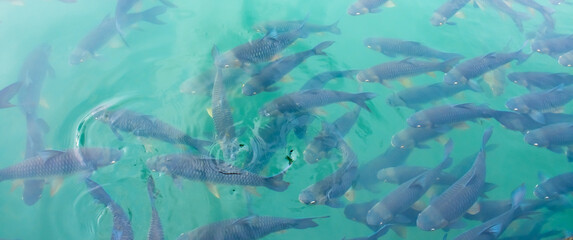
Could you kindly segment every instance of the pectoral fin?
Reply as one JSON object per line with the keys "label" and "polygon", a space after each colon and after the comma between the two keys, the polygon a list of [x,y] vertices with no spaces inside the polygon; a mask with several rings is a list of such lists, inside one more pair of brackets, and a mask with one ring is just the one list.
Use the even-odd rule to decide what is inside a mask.
{"label": "pectoral fin", "polygon": [[207,182],[205,183],[208,189],[213,195],[214,196],[219,199],[220,197],[220,195],[216,186],[212,183]]}

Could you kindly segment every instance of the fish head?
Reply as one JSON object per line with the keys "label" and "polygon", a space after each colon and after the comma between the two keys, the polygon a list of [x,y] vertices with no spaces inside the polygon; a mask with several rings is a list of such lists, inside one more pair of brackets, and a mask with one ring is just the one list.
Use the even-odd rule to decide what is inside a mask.
{"label": "fish head", "polygon": [[312,141],[305,149],[303,152],[303,158],[307,163],[312,164],[316,163],[321,159],[326,157],[326,156],[325,152],[321,150],[320,144],[317,143],[317,141]]}
{"label": "fish head", "polygon": [[440,211],[439,211],[431,205],[425,209],[418,215],[416,223],[417,227],[425,231],[432,231],[446,227],[448,225],[448,221],[443,217]]}
{"label": "fish head", "polygon": [[366,14],[370,12],[370,9],[365,6],[364,5],[361,1],[358,1],[353,4],[347,9],[347,13],[352,16],[357,16]]}
{"label": "fish head", "polygon": [[541,130],[537,129],[539,130],[528,131],[524,136],[524,138],[525,142],[531,145],[538,147],[546,147],[550,145],[549,141],[548,140],[544,135],[541,128]]}
{"label": "fish head", "polygon": [[280,113],[278,104],[274,101],[271,101],[263,106],[259,111],[259,113],[260,115],[268,117],[273,116],[278,116]]}
{"label": "fish head", "polygon": [[444,74],[444,83],[451,85],[466,84],[468,81],[468,79],[458,70],[455,68]]}
{"label": "fish head", "polygon": [[94,119],[108,124],[111,123],[112,115],[113,114],[109,111],[104,109],[98,111],[95,111],[93,114]]}
{"label": "fish head", "polygon": [[435,12],[434,12],[430,20],[430,23],[434,26],[441,26],[445,24],[447,22],[448,18],[439,13]]}
{"label": "fish head", "polygon": [[529,108],[525,103],[521,97],[516,97],[509,99],[505,104],[506,108],[507,108],[512,111],[523,113],[529,113],[530,109]]}
{"label": "fish head", "polygon": [[77,65],[86,61],[91,55],[89,52],[79,48],[76,48],[71,54],[69,58],[69,64],[73,65]]}
{"label": "fish head", "polygon": [[398,106],[405,106],[407,105],[405,101],[396,93],[395,93],[391,95],[386,99],[387,104],[391,106],[397,107]]}
{"label": "fish head", "polygon": [[304,204],[309,205],[315,205],[324,203],[325,201],[324,197],[320,197],[319,195],[321,194],[316,194],[313,190],[312,188],[314,185],[303,190],[299,195],[299,201]]}
{"label": "fish head", "polygon": [[393,219],[393,215],[391,211],[387,208],[385,204],[382,204],[378,203],[368,211],[366,219],[368,224],[376,226],[381,225],[388,223]]}
{"label": "fish head", "polygon": [[376,51],[382,51],[382,49],[379,43],[380,40],[377,40],[373,38],[366,38],[363,42],[364,44],[367,48],[372,49]]}
{"label": "fish head", "polygon": [[392,136],[391,141],[391,145],[396,148],[405,149],[413,148],[415,145],[415,141],[409,136],[408,135],[406,131],[403,130],[399,132]]}
{"label": "fish head", "polygon": [[174,167],[178,165],[177,163],[178,158],[174,155],[161,155],[163,156],[159,156],[153,157],[147,160],[146,164],[148,168],[152,171],[157,172],[163,172],[167,173],[168,172]]}
{"label": "fish head", "polygon": [[73,153],[80,159],[85,163],[91,163],[98,167],[102,167],[110,165],[116,163],[121,158],[123,154],[121,150],[117,149],[109,148],[79,148]]}
{"label": "fish head", "polygon": [[534,195],[539,198],[542,199],[550,199],[555,198],[559,196],[558,192],[552,184],[548,184],[547,182],[543,182],[541,183],[536,185],[534,191]]}
{"label": "fish head", "polygon": [[421,112],[417,112],[410,116],[406,121],[409,126],[413,128],[427,128],[432,127],[433,124],[432,123],[429,118],[428,118]]}
{"label": "fish head", "polygon": [[251,82],[247,82],[242,85],[242,93],[247,96],[252,96],[257,94],[263,91],[261,89],[256,86],[254,86]]}
{"label": "fish head", "polygon": [[377,173],[377,177],[380,181],[387,182],[398,182],[397,180],[396,171],[394,167],[388,167],[390,168],[385,168],[378,171]]}
{"label": "fish head", "polygon": [[558,59],[558,63],[563,66],[568,67],[572,67],[573,65],[573,51],[569,52],[560,56]]}
{"label": "fish head", "polygon": [[267,33],[268,30],[267,29],[265,25],[257,25],[253,27],[256,32],[261,33]]}
{"label": "fish head", "polygon": [[216,57],[215,61],[215,65],[220,68],[238,68],[242,66],[242,62],[236,57],[233,51],[227,51],[221,55]]}
{"label": "fish head", "polygon": [[521,76],[522,75],[514,74],[513,73],[508,75],[507,74],[507,78],[512,82],[519,85],[526,87],[528,86],[528,83],[526,78]]}
{"label": "fish head", "polygon": [[379,82],[379,79],[377,75],[368,69],[361,71],[356,75],[356,79],[359,81],[364,82]]}
{"label": "fish head", "polygon": [[547,41],[541,40],[533,40],[531,44],[531,49],[532,51],[540,53],[547,54],[551,52],[550,48],[546,42]]}

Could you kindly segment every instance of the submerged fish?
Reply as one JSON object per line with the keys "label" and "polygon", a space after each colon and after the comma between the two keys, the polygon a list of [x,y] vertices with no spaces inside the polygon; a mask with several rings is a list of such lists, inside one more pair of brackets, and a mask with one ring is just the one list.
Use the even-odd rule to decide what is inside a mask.
{"label": "submerged fish", "polygon": [[64,151],[48,150],[43,151],[37,156],[17,164],[1,169],[0,170],[0,181],[19,179],[44,179],[52,177],[63,177],[67,175],[82,172],[90,173],[100,168],[113,164],[121,158],[122,152],[116,149],[102,148],[77,148]]}
{"label": "submerged fish", "polygon": [[542,182],[536,185],[534,192],[535,196],[541,199],[555,199],[562,195],[573,191],[573,172],[569,172],[555,176],[551,178],[543,177],[545,176],[540,176]]}
{"label": "submerged fish", "polygon": [[398,166],[404,163],[412,151],[412,148],[406,148],[394,147],[390,145],[385,152],[364,164],[361,164],[358,170],[357,182],[357,186],[363,187],[371,191],[375,191],[374,185],[382,182],[377,179],[377,173],[382,169],[390,167]]}
{"label": "submerged fish", "polygon": [[573,65],[573,50],[572,50],[568,52],[560,56],[559,55],[558,62],[559,64],[566,67],[572,67]]}
{"label": "submerged fish", "polygon": [[448,105],[444,105],[426,109],[417,112],[410,116],[407,120],[408,125],[415,128],[433,128],[444,125],[454,124],[478,118],[491,118],[494,110],[484,105],[477,106],[472,103],[464,103],[466,104]]}
{"label": "submerged fish", "polygon": [[329,81],[335,78],[346,78],[353,79],[355,75],[360,71],[358,70],[345,70],[343,71],[329,71],[318,74],[314,76],[310,79],[302,86],[300,90],[318,89],[322,89],[328,81]]}
{"label": "submerged fish", "polygon": [[531,49],[536,52],[549,55],[554,57],[558,57],[560,55],[569,51],[573,50],[573,35],[566,36],[546,38],[534,39],[531,44]]}
{"label": "submerged fish", "polygon": [[268,33],[274,31],[278,33],[290,32],[297,29],[304,24],[301,30],[304,34],[318,33],[323,32],[328,32],[339,35],[341,32],[337,25],[338,25],[339,20],[329,25],[321,25],[308,23],[305,19],[297,21],[272,21],[263,23],[256,26],[255,25],[255,29],[259,32],[263,32]]}
{"label": "submerged fish", "polygon": [[551,89],[559,86],[560,85],[564,85],[564,86],[573,84],[573,75],[566,73],[559,73],[537,72],[515,72],[507,75],[508,80],[509,80],[516,84],[526,87],[531,90],[535,87],[541,89]]}
{"label": "submerged fish", "polygon": [[335,43],[332,41],[326,41],[319,44],[312,49],[284,57],[273,62],[266,66],[257,73],[252,76],[250,80],[243,84],[242,89],[242,93],[247,96],[255,95],[264,91],[274,91],[279,88],[272,86],[309,57],[317,55],[327,55],[322,51]]}
{"label": "submerged fish", "polygon": [[111,196],[98,184],[92,180],[86,177],[85,182],[89,190],[89,192],[93,197],[95,199],[104,205],[109,208],[112,213],[113,217],[113,226],[111,238],[113,240],[130,240],[134,239],[134,234],[129,216],[126,213],[116,202],[112,200]]}
{"label": "submerged fish", "polygon": [[167,173],[171,175],[173,179],[178,181],[179,176],[192,181],[201,181],[210,184],[214,183],[249,186],[263,186],[275,191],[281,192],[286,190],[290,186],[288,182],[283,181],[283,177],[286,172],[286,170],[272,177],[265,177],[252,173],[216,159],[188,154],[170,154],[151,158],[147,162],[147,166],[152,170]]}
{"label": "submerged fish", "polygon": [[543,117],[545,120],[545,124],[540,123],[534,120],[528,115],[515,112],[499,111],[495,111],[493,117],[503,126],[508,129],[525,133],[526,131],[535,129],[548,125],[557,123],[568,122],[573,122],[573,115],[568,114],[552,113],[543,113]]}
{"label": "submerged fish", "polygon": [[466,4],[470,2],[470,0],[447,0],[446,2],[442,4],[439,8],[435,10],[430,20],[430,23],[435,26],[441,26],[444,24],[454,25],[456,23],[450,22],[447,20],[450,18],[466,5]]}
{"label": "submerged fish", "polygon": [[150,200],[152,213],[151,217],[150,226],[147,239],[150,240],[163,240],[164,238],[164,234],[163,229],[160,218],[155,205],[156,196],[156,192],[154,180],[153,180],[152,176],[149,176],[147,182],[147,189]]}
{"label": "submerged fish", "polygon": [[523,32],[523,25],[522,21],[525,20],[529,19],[528,15],[522,12],[518,12],[516,11],[511,7],[503,0],[488,0],[489,3],[499,11],[504,13],[510,17],[514,22],[520,32]]}
{"label": "submerged fish", "polygon": [[205,150],[205,147],[211,144],[211,142],[202,140],[195,139],[170,125],[150,115],[145,115],[125,109],[112,111],[110,110],[103,110],[96,113],[95,118],[109,125],[113,133],[117,136],[119,140],[123,140],[123,138],[119,132],[119,130],[131,133],[136,136],[152,138],[174,144],[183,144],[194,148],[201,152]]}
{"label": "submerged fish", "polygon": [[[398,184],[402,184],[432,169],[428,168],[419,166],[397,166],[395,167],[390,167],[382,169],[377,173],[377,178],[381,181],[387,183]],[[450,185],[457,180],[457,176],[444,172],[440,172],[435,183],[442,185]]]}
{"label": "submerged fish", "polygon": [[531,118],[540,123],[545,123],[545,119],[542,112],[545,112],[555,110],[565,105],[573,99],[573,87],[565,87],[559,86],[549,90],[540,92],[535,92],[511,98],[504,104],[508,109],[519,113],[528,114]]}
{"label": "submerged fish", "polygon": [[573,161],[573,156],[569,155],[570,150],[573,146],[573,122],[565,122],[563,123],[558,123],[549,125],[533,130],[527,132],[524,136],[524,140],[529,144],[538,147],[544,147],[554,152],[562,154],[563,152],[562,146],[567,146],[569,150],[567,154],[567,157],[570,162]]}
{"label": "submerged fish", "polygon": [[327,218],[328,216],[322,217],[297,219],[266,216],[249,216],[244,218],[224,220],[199,227],[189,232],[181,234],[177,239],[182,240],[252,240],[261,238],[271,233],[292,228],[299,229],[305,229],[319,226],[312,220],[319,218]]}
{"label": "submerged fish", "polygon": [[[118,0],[116,4],[114,19],[115,19],[115,23],[117,30],[123,38],[124,33],[123,32],[123,27],[128,27],[132,24],[129,21],[129,16],[128,12],[132,9],[135,4],[141,3],[141,0]],[[160,0],[165,6],[170,7],[176,7],[174,4],[166,0]]]}
{"label": "submerged fish", "polygon": [[408,57],[416,57],[433,58],[445,60],[456,58],[462,58],[463,56],[456,53],[452,53],[444,52],[425,46],[418,42],[401,40],[392,38],[366,38],[363,43],[369,48],[376,51],[380,52],[385,55],[389,57],[395,57],[398,55],[402,55]]}
{"label": "submerged fish", "polygon": [[486,172],[485,165],[486,156],[485,147],[492,133],[492,129],[488,127],[483,136],[481,149],[470,170],[430,203],[420,214],[417,219],[417,225],[421,230],[430,231],[443,228],[454,223],[459,218],[474,204],[484,189]]}
{"label": "submerged fish", "polygon": [[365,14],[370,13],[376,13],[381,11],[380,8],[383,5],[388,5],[388,7],[392,7],[394,5],[392,1],[386,0],[357,0],[357,1],[352,4],[352,5],[348,7],[347,12],[348,14],[352,16],[356,16]]}
{"label": "submerged fish", "polygon": [[265,104],[259,112],[261,115],[268,116],[274,116],[286,113],[294,113],[338,102],[350,101],[355,103],[368,111],[370,111],[369,107],[364,102],[378,96],[374,93],[370,92],[366,92],[354,94],[350,93],[330,90],[310,89],[312,90],[308,90],[300,91],[284,95],[273,100]]}
{"label": "submerged fish", "polygon": [[419,128],[407,127],[392,136],[391,141],[391,145],[395,148],[407,149],[420,148],[428,148],[430,147],[422,142],[439,137],[452,129],[452,127],[447,125],[443,125],[437,128]]}
{"label": "submerged fish", "polygon": [[403,106],[417,110],[421,109],[421,105],[434,101],[449,97],[466,90],[476,91],[467,85],[450,85],[442,82],[423,86],[416,87],[416,86],[404,89],[400,91],[389,96],[386,101],[390,105],[395,107],[399,106]]}

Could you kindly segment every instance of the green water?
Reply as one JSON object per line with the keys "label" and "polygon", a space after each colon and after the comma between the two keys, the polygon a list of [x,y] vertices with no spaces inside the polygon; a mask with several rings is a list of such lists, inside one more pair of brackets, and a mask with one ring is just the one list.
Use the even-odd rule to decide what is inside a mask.
{"label": "green water", "polygon": [[[301,20],[307,15],[309,23],[328,24],[340,20],[341,35],[315,34],[299,40],[285,51],[284,55],[306,50],[323,41],[330,40],[337,42],[325,51],[329,56],[312,57],[289,74],[292,80],[277,83],[281,90],[249,97],[241,95],[242,78],[237,85],[226,87],[237,129],[244,129],[239,141],[247,144],[253,135],[250,130],[265,119],[258,115],[258,110],[264,103],[284,94],[298,90],[310,77],[325,71],[367,68],[379,63],[394,60],[363,46],[362,39],[369,37],[390,37],[416,41],[444,51],[461,53],[468,58],[496,51],[518,50],[526,40],[525,34],[518,31],[511,19],[490,8],[482,10],[468,5],[463,9],[465,19],[453,18],[457,26],[432,27],[429,22],[432,12],[444,1],[424,0],[397,1],[395,8],[383,8],[382,13],[353,17],[345,12],[352,1],[288,1],[264,0],[174,1],[177,6],[159,17],[166,25],[139,23],[126,34],[127,48],[117,37],[98,51],[99,57],[76,66],[68,65],[68,57],[78,42],[108,14],[113,15],[116,1],[105,0],[97,1],[80,0],[72,5],[52,0],[24,0],[24,7],[0,0],[0,87],[17,81],[20,66],[29,52],[39,44],[48,43],[53,47],[50,61],[56,75],[45,80],[38,114],[51,127],[45,138],[46,148],[64,150],[77,146],[120,147],[125,155],[117,164],[97,170],[92,176],[130,216],[136,239],[146,239],[151,213],[145,179],[145,160],[159,154],[182,152],[182,148],[154,140],[139,139],[126,133],[123,141],[118,140],[107,126],[90,118],[90,111],[101,105],[125,108],[155,116],[195,137],[209,140],[214,134],[214,125],[206,110],[210,105],[210,97],[204,94],[184,94],[179,86],[212,67],[211,48],[215,43],[222,51],[263,36],[252,28],[257,23],[274,20]],[[42,199],[31,207],[21,200],[22,187],[13,189],[10,181],[0,182],[0,239],[108,239],[111,234],[112,213],[90,197],[80,176],[66,177],[58,193],[50,197],[50,185],[46,186]],[[573,170],[564,156],[525,144],[522,134],[504,129],[494,120],[470,122],[467,130],[456,129],[446,135],[454,140],[453,163],[478,151],[483,129],[493,125],[494,133],[490,142],[499,146],[487,154],[487,181],[499,185],[487,195],[492,199],[507,199],[512,189],[525,182],[528,198],[534,198],[532,193],[539,171],[551,176]],[[288,190],[279,193],[263,188],[258,189],[260,196],[253,197],[253,214],[287,217],[331,217],[317,220],[319,227],[272,234],[264,239],[337,239],[370,235],[371,231],[363,225],[346,219],[342,210],[323,206],[305,206],[298,201],[299,191],[336,170],[341,158],[335,155],[312,166],[298,158],[285,177],[290,184]],[[219,185],[220,199],[215,198],[201,182],[182,181],[180,189],[169,175],[153,173],[160,195],[156,203],[167,239],[175,239],[179,234],[215,221],[248,216],[245,194],[239,186]],[[385,151],[392,135],[407,126],[404,120],[415,111],[404,108],[394,108],[386,104],[385,97],[405,87],[396,82],[391,89],[375,83],[363,84],[346,78],[330,81],[325,88],[354,92],[363,90],[377,93],[378,97],[369,102],[372,113],[362,111],[358,122],[345,138],[362,164]],[[0,168],[23,161],[26,137],[25,118],[18,108],[0,109]],[[508,82],[503,95],[494,97],[487,90],[483,93],[468,92],[436,103],[485,103],[492,108],[503,110],[506,99],[528,92],[523,88]],[[306,145],[321,128],[320,121],[313,121],[305,139],[301,140],[290,134],[286,148],[277,151],[264,175],[273,175],[285,166],[284,155],[292,149],[301,155]],[[508,71],[573,72],[559,65],[550,56],[535,54],[522,65],[512,65]],[[429,141],[430,149],[415,149],[406,164],[411,165],[434,166],[441,161],[443,148],[439,142]],[[571,16],[573,5],[555,5],[556,32],[572,34]],[[552,215],[544,230],[573,230],[573,212],[565,211]],[[318,116],[319,120],[332,121],[352,108],[353,104],[335,105],[323,107]],[[354,202],[362,202],[380,198],[396,187],[386,184],[378,194],[358,189]],[[441,239],[444,231],[424,232],[416,228],[408,228],[407,239]],[[414,85],[438,83],[444,75],[438,72],[435,77],[423,75],[412,78]],[[536,31],[543,20],[538,12],[524,23],[525,33]],[[136,11],[162,4],[158,1],[145,1]],[[397,234],[390,232],[384,239],[398,239]],[[461,234],[462,230],[452,230],[449,237]],[[516,6],[517,10],[529,13],[528,9]],[[472,227],[478,222],[465,221]],[[548,5],[547,1],[538,0],[541,4]],[[146,152],[144,144],[152,146]],[[571,105],[564,112],[571,113]]]}

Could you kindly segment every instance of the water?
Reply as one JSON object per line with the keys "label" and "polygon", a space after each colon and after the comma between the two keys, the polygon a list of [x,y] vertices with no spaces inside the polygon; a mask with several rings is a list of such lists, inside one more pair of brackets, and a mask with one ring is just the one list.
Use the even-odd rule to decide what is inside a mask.
{"label": "water", "polygon": [[[6,1],[0,1],[0,87],[16,82],[21,66],[29,52],[40,44],[47,43],[53,47],[49,59],[56,74],[45,79],[37,115],[45,120],[50,128],[44,139],[47,149],[64,150],[79,146],[120,148],[125,155],[118,163],[97,170],[92,176],[130,216],[136,239],[145,239],[150,220],[151,212],[146,189],[147,169],[144,162],[149,158],[161,154],[181,152],[187,148],[122,133],[124,141],[118,140],[108,126],[95,120],[91,114],[99,107],[125,108],[154,116],[199,139],[213,139],[214,125],[206,110],[211,104],[209,95],[199,91],[190,95],[186,84],[212,67],[211,47],[216,44],[222,52],[262,36],[251,27],[265,21],[304,19],[308,13],[308,23],[327,24],[340,20],[341,36],[328,33],[315,34],[300,40],[283,52],[284,56],[308,49],[323,41],[332,40],[337,43],[325,50],[329,56],[311,57],[288,75],[291,80],[277,83],[281,90],[249,97],[241,95],[241,85],[245,78],[227,86],[227,95],[240,136],[239,142],[249,145],[255,126],[267,122],[257,112],[264,103],[284,94],[298,90],[310,77],[325,71],[367,68],[379,63],[395,60],[363,47],[362,40],[368,37],[389,37],[417,41],[439,50],[459,53],[469,58],[495,51],[515,51],[527,40],[525,33],[535,32],[543,20],[538,12],[524,23],[524,33],[519,32],[511,19],[490,8],[482,10],[468,5],[463,10],[465,18],[452,18],[456,26],[432,27],[428,19],[442,1],[398,1],[395,8],[383,8],[382,13],[353,17],[345,13],[352,1],[177,1],[177,6],[158,17],[166,24],[158,25],[140,22],[126,31],[127,48],[117,36],[96,52],[100,56],[75,66],[68,64],[68,57],[79,41],[107,15],[113,16],[116,1],[81,1],[71,4],[46,0],[42,1],[25,1],[24,6],[17,6]],[[60,191],[50,197],[50,184],[45,187],[42,198],[33,206],[27,206],[21,199],[22,187],[13,189],[9,180],[0,183],[1,198],[0,237],[8,239],[107,239],[111,235],[112,213],[90,196],[80,174],[64,178]],[[305,206],[298,201],[298,192],[338,169],[340,157],[336,150],[331,158],[310,166],[302,160],[302,151],[321,127],[320,121],[315,121],[308,127],[307,138],[300,140],[290,133],[286,146],[278,149],[263,175],[275,175],[288,164],[285,158],[291,150],[299,156],[284,178],[291,184],[284,193],[258,187],[259,196],[252,197],[252,214],[298,218],[330,216],[326,219],[317,219],[318,227],[271,234],[264,239],[340,239],[344,237],[366,236],[372,232],[364,225],[344,218],[343,210],[322,206]],[[552,176],[572,170],[565,157],[524,143],[522,134],[505,129],[493,119],[470,122],[467,130],[456,129],[447,134],[455,143],[452,155],[455,164],[478,150],[483,129],[493,125],[494,133],[490,143],[498,145],[487,154],[487,181],[497,184],[497,188],[488,193],[489,199],[508,199],[511,190],[523,183],[527,186],[526,198],[532,198],[538,172]],[[215,198],[202,183],[183,180],[179,187],[168,174],[153,173],[159,193],[157,207],[167,239],[174,239],[180,234],[209,223],[249,215],[245,193],[240,186],[218,185],[220,199]],[[386,96],[405,88],[395,81],[391,89],[375,83],[361,84],[349,79],[337,79],[328,83],[325,88],[351,92],[370,91],[379,95],[367,104],[373,112],[362,111],[356,124],[345,138],[362,164],[385,151],[393,134],[406,127],[405,119],[413,113],[411,109],[390,107],[385,102]],[[0,111],[2,168],[23,160],[26,138],[26,121],[18,107]],[[474,102],[502,110],[507,99],[528,92],[524,88],[507,82],[503,95],[494,97],[487,89],[484,93],[466,92],[434,104]],[[508,71],[572,72],[547,55],[534,54],[523,65],[512,64]],[[439,142],[429,141],[431,149],[415,149],[406,164],[432,167],[442,160],[443,147]],[[563,4],[555,7],[556,32],[566,34],[573,32],[570,15],[573,11],[572,5]],[[573,230],[572,211],[557,212],[549,218],[544,230]],[[331,122],[355,106],[349,103],[329,105],[316,113],[317,119]],[[394,189],[395,185],[381,184],[381,192],[355,191],[355,203],[378,199]],[[409,227],[407,239],[442,239],[443,231],[425,232]],[[414,86],[440,82],[443,74],[438,72],[435,77],[423,75],[413,77]],[[145,1],[134,8],[136,12],[160,5],[160,1]],[[243,151],[234,164],[241,167],[247,154]],[[464,228],[449,232],[450,237],[462,233]],[[397,239],[397,234],[390,232],[384,238]],[[530,14],[529,10],[514,4],[516,9]],[[477,225],[475,221],[466,221],[469,227]],[[511,233],[517,225],[512,225],[506,233]],[[570,113],[572,107],[566,106],[565,112]],[[430,193],[422,199],[428,203]],[[201,90],[201,85],[191,84],[195,88]]]}

